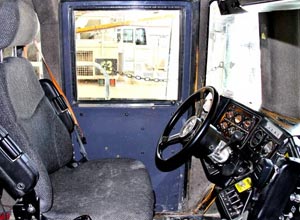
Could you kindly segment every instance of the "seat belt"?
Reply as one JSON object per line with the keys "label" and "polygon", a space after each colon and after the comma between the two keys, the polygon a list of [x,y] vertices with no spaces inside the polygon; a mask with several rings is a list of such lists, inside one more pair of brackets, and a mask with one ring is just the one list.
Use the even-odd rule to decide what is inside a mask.
{"label": "seat belt", "polygon": [[37,50],[41,56],[43,64],[44,64],[46,68],[49,75],[50,79],[60,95],[62,96],[67,106],[71,116],[74,122],[74,129],[75,135],[80,149],[80,154],[82,155],[82,159],[79,161],[82,162],[88,161],[88,156],[84,146],[87,142],[86,143],[86,139],[81,128],[74,112],[67,98],[59,84],[56,79],[54,75],[46,61],[42,53],[39,49],[38,45],[36,41],[34,41],[34,44]]}

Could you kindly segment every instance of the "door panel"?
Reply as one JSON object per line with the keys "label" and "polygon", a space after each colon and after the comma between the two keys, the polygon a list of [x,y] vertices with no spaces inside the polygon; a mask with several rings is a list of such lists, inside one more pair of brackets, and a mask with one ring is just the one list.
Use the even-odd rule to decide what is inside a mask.
{"label": "door panel", "polygon": [[[63,67],[64,83],[66,94],[72,104],[81,126],[87,138],[86,148],[90,159],[95,159],[111,157],[118,158],[134,158],[142,161],[149,171],[156,197],[156,211],[174,211],[180,209],[184,191],[185,170],[183,166],[172,172],[165,173],[158,170],[155,165],[154,158],[157,142],[165,126],[173,113],[181,102],[187,97],[191,90],[192,78],[190,71],[191,67],[191,37],[192,21],[191,3],[187,1],[143,1],[139,2],[125,1],[120,2],[108,1],[68,1],[61,2],[61,19]],[[108,23],[116,29],[111,33],[116,33],[116,41],[112,43],[113,47],[131,47],[137,55],[133,62],[128,55],[121,55],[113,52],[114,49],[105,49],[107,57],[100,55],[92,58],[90,62],[99,64],[98,78],[88,81],[87,77],[82,81],[82,75],[78,74],[88,69],[96,76],[97,68],[91,67],[78,69],[76,67],[92,63],[84,63],[83,59],[84,53],[78,54],[78,41],[74,40],[78,36],[75,25],[75,13],[93,10],[111,10],[117,5],[117,10],[144,10],[148,11],[177,10],[180,15],[178,23],[181,26],[165,35],[170,38],[171,34],[175,35],[174,30],[176,29],[179,37],[163,41],[162,36],[160,41],[169,43],[167,53],[164,46],[155,48],[160,52],[160,58],[163,62],[153,62],[150,71],[134,72],[140,70],[139,66],[144,49],[145,58],[153,44],[146,45],[142,42],[149,42],[154,39],[154,33],[149,37],[153,27],[149,28],[144,25],[137,27],[123,27],[114,27],[115,21]],[[117,95],[113,94],[116,88],[120,88],[124,80],[129,85],[140,85],[135,88],[135,93],[142,93],[127,96],[126,90],[122,90]],[[162,77],[165,81],[160,82],[164,93],[162,96],[153,94],[159,89],[154,85],[160,77],[157,73],[166,74]],[[118,77],[104,72],[110,70],[106,64],[111,61],[112,66],[117,66]],[[129,76],[130,68],[133,68],[130,74],[142,77],[146,84],[130,81]],[[79,86],[84,86],[85,80],[88,85],[92,84],[96,90],[90,90],[83,94],[82,88],[78,91]],[[154,90],[142,95],[145,90],[143,86],[149,86],[149,81],[153,82]],[[169,54],[173,44],[177,44],[178,51],[166,58],[164,54]],[[140,32],[130,37],[127,29]],[[108,47],[108,43],[101,42],[96,48]],[[138,45],[129,43],[136,42],[136,38],[140,38]],[[141,81],[140,77],[133,77],[133,80]],[[158,17],[150,17],[151,23]],[[87,47],[82,44],[81,49]],[[98,90],[100,94],[93,94]],[[108,58],[110,51],[112,55]],[[122,46],[118,43],[122,41]],[[85,42],[81,40],[80,44]],[[149,15],[145,19],[149,19]]]}
{"label": "door panel", "polygon": [[80,124],[86,135],[88,143],[86,147],[90,159],[107,158],[133,158],[141,160],[147,168],[150,174],[153,186],[156,192],[156,211],[169,210],[177,210],[177,205],[181,200],[184,181],[184,166],[172,172],[168,173],[161,172],[156,168],[154,158],[156,145],[161,134],[163,127],[167,122],[171,114],[178,106],[166,107],[140,108],[125,107],[121,108],[111,107],[105,108],[98,108],[82,107],[76,108],[76,112],[79,117]]}

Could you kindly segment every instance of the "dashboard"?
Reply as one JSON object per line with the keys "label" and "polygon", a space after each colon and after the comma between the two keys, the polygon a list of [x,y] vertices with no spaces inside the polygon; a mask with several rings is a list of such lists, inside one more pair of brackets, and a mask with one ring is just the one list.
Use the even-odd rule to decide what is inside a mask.
{"label": "dashboard", "polygon": [[[218,192],[217,201],[218,208],[223,218],[228,219],[279,219],[281,220],[300,219],[300,172],[299,149],[295,144],[291,135],[285,130],[278,126],[262,114],[251,109],[231,99],[221,96],[219,105],[216,116],[209,129],[204,139],[200,143],[205,149],[206,154],[199,156],[205,171],[207,178],[212,182],[216,184]],[[241,218],[247,214],[248,218]]]}
{"label": "dashboard", "polygon": [[232,136],[235,132],[241,132],[242,138],[236,147],[240,150],[242,150],[246,158],[254,162],[263,157],[272,159],[275,164],[279,156],[275,154],[288,156],[299,157],[299,153],[290,145],[293,143],[285,143],[290,136],[290,134],[276,125],[267,118],[260,114],[232,100],[226,100],[228,101],[214,125],[224,138],[230,140]]}

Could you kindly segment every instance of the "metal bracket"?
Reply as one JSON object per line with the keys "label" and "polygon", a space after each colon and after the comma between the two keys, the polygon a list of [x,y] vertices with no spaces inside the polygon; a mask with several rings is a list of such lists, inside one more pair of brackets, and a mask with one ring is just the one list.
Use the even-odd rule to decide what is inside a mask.
{"label": "metal bracket", "polygon": [[13,207],[13,212],[16,220],[30,220],[34,219],[38,220],[42,220],[40,212],[40,201],[38,197],[36,195],[35,191],[33,191],[28,194],[27,194],[23,197],[17,201],[17,202]]}

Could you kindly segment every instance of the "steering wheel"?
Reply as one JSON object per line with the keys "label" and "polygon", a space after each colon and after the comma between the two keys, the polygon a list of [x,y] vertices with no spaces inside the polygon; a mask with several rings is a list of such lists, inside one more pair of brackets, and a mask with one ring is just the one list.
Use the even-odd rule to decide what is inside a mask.
{"label": "steering wheel", "polygon": [[[188,160],[188,158],[192,156],[193,152],[197,147],[197,143],[204,137],[207,130],[216,112],[220,99],[217,91],[213,87],[207,86],[208,87],[203,87],[193,94],[186,99],[180,106],[171,118],[167,124],[160,138],[156,149],[155,160],[157,168],[163,171],[170,171],[176,169]],[[185,122],[178,133],[170,135],[175,126],[179,120],[184,114],[192,115]],[[177,144],[181,145],[181,149],[178,152],[167,158],[162,154],[166,149],[173,145],[177,145]],[[205,109],[204,107],[210,101],[210,110]]]}

